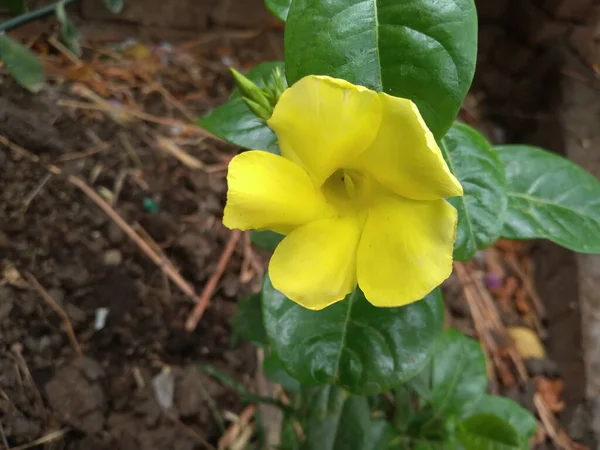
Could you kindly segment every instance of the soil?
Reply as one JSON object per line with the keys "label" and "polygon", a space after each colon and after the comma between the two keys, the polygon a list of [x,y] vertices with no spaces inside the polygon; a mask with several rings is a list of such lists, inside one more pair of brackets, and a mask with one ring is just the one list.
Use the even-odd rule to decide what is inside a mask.
{"label": "soil", "polygon": [[[191,334],[184,332],[184,323],[193,305],[124,234],[90,199],[60,176],[51,175],[42,165],[53,162],[67,174],[77,175],[112,202],[116,211],[129,223],[146,232],[150,243],[157,245],[180,270],[181,275],[200,292],[213,272],[230,233],[221,224],[226,188],[224,163],[238,150],[211,140],[198,139],[184,148],[208,166],[223,166],[215,172],[190,169],[156,148],[152,133],[173,134],[172,127],[150,127],[139,122],[117,123],[101,113],[71,109],[58,105],[59,99],[74,99],[69,84],[51,83],[35,97],[17,86],[11,79],[3,75],[0,85],[0,135],[42,159],[38,164],[3,146],[0,157],[0,441],[10,448],[28,444],[58,429],[66,433],[50,445],[55,449],[205,449],[204,440],[216,444],[223,431],[212,405],[238,414],[243,407],[238,396],[198,369],[197,363],[207,363],[252,389],[256,360],[255,349],[246,343],[231,344],[229,323],[238,298],[258,289],[259,273],[240,275],[246,252],[239,244],[197,329]],[[198,85],[179,85],[178,98],[193,91],[196,99],[185,104],[198,115],[224,100],[230,87],[225,81],[226,65],[214,51],[203,53]],[[27,281],[30,273],[68,315],[83,355],[78,356],[65,331],[61,318]],[[164,117],[171,114],[169,103],[157,94],[142,95],[141,89],[133,89],[144,110]],[[162,388],[163,407],[157,401],[156,383],[161,379],[167,383]],[[246,49],[245,64],[257,63],[258,55]],[[166,85],[173,80],[157,72],[154,79]],[[104,144],[102,152],[83,154],[98,148],[98,141]]]}

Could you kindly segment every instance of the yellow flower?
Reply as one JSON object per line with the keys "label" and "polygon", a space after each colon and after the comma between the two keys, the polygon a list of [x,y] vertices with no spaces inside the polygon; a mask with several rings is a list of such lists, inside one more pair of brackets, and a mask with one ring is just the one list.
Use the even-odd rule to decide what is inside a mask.
{"label": "yellow flower", "polygon": [[444,281],[451,272],[457,221],[457,212],[444,198],[463,195],[462,186],[449,170],[433,136],[425,124],[416,106],[409,100],[378,93],[342,80],[321,76],[307,76],[282,93],[268,124],[278,137],[281,156],[257,150],[241,153],[230,162],[228,177],[228,193],[223,222],[228,228],[271,230],[287,235],[275,250],[269,265],[269,273],[273,286],[292,300],[307,308],[317,310],[343,299],[358,283],[368,301],[377,306],[400,306],[419,300]]}

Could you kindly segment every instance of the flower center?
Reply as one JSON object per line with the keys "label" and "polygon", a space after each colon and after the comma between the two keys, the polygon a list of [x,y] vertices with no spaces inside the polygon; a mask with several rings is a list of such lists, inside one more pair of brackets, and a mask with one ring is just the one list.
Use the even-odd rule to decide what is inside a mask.
{"label": "flower center", "polygon": [[349,169],[337,169],[325,182],[321,188],[328,202],[334,206],[345,211],[350,210],[362,209],[369,196],[371,188],[369,179],[358,171]]}

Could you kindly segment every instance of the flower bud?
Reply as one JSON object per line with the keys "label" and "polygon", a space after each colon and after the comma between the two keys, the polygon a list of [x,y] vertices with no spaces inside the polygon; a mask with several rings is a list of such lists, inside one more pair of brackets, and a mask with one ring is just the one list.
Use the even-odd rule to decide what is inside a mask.
{"label": "flower bud", "polygon": [[263,120],[267,120],[272,116],[273,107],[267,98],[263,90],[252,81],[233,68],[229,68],[232,74],[245,102],[253,113]]}

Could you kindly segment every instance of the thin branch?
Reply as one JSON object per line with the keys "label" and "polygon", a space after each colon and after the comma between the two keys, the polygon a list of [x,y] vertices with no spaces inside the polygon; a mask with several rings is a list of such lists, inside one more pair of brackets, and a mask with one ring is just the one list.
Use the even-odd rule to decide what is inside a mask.
{"label": "thin branch", "polygon": [[67,181],[77,187],[82,191],[120,227],[135,243],[152,261],[164,271],[167,275],[184,293],[197,302],[202,301],[198,297],[193,287],[186,281],[183,278],[172,264],[166,257],[162,257],[155,252],[133,229],[107,202],[81,179],[74,176],[68,176]]}
{"label": "thin branch", "polygon": [[[195,302],[200,301],[193,287],[186,281],[183,278],[167,258],[157,254],[108,203],[81,179],[71,175],[66,178],[68,182],[79,188],[119,226],[150,259],[165,272],[170,279],[188,296]],[[0,135],[0,142],[14,151],[37,163],[41,163],[39,157],[31,152],[11,142],[3,136]],[[45,168],[52,173],[59,176],[63,175],[62,170],[54,165],[46,165]]]}
{"label": "thin branch", "polygon": [[45,301],[60,317],[63,323],[63,325],[73,348],[78,357],[82,357],[83,353],[77,339],[69,317],[64,310],[43,287],[33,275],[27,272],[25,275],[29,282]]}
{"label": "thin branch", "polygon": [[68,433],[69,429],[62,429],[49,433],[46,435],[27,444],[22,445],[15,447],[13,447],[9,450],[27,450],[38,446],[44,444],[55,441],[61,438]]}
{"label": "thin branch", "polygon": [[191,313],[186,322],[185,328],[187,332],[192,332],[196,327],[208,305],[210,300],[225,269],[241,236],[241,230],[233,230],[231,234],[228,242],[219,260],[215,271],[207,283],[198,302]]}

